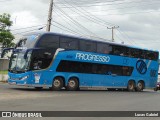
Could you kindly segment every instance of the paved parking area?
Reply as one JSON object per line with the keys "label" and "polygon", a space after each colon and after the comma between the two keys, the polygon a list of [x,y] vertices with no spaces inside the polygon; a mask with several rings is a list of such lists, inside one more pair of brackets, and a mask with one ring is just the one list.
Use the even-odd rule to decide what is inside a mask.
{"label": "paved parking area", "polygon": [[[47,89],[41,90],[42,91],[37,91],[33,88],[28,88],[19,86],[15,86],[9,85],[5,83],[0,83],[0,111],[54,111],[160,111],[160,91],[156,92],[152,90],[146,90],[143,92],[136,92],[118,91],[96,90],[91,90],[93,91],[88,90],[74,91],[51,91]],[[60,119],[65,119],[63,118],[57,118]],[[87,118],[85,119],[89,119],[91,118]],[[78,119],[80,118],[75,118]],[[118,118],[113,118],[116,119]]]}

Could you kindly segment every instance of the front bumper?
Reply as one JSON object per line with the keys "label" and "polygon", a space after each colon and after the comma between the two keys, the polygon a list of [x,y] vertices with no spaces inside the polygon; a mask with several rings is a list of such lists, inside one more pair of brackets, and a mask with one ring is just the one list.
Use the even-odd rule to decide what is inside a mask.
{"label": "front bumper", "polygon": [[27,82],[26,80],[14,80],[8,79],[8,84],[13,85],[19,85],[24,86],[28,83]]}

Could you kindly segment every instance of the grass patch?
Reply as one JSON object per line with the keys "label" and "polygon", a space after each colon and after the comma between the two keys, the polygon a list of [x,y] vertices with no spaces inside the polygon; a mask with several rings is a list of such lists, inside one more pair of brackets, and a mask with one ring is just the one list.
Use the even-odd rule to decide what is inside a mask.
{"label": "grass patch", "polygon": [[0,74],[8,74],[8,71],[0,71]]}

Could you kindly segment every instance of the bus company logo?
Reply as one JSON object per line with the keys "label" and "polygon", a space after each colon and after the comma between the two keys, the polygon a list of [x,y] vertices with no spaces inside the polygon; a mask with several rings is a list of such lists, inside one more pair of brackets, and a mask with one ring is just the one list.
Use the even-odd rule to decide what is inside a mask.
{"label": "bus company logo", "polygon": [[89,54],[80,53],[76,53],[76,59],[83,60],[93,61],[100,62],[109,62],[110,61],[110,57],[108,56],[97,55]]}
{"label": "bus company logo", "polygon": [[147,67],[146,63],[142,60],[138,60],[136,64],[136,68],[139,73],[141,74],[145,74],[147,71]]}

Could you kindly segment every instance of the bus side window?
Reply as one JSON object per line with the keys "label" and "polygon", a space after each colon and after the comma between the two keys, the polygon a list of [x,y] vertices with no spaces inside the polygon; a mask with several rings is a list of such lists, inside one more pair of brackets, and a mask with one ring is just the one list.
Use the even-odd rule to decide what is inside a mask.
{"label": "bus side window", "polygon": [[123,56],[124,54],[124,49],[123,51],[124,47],[115,45],[113,45],[113,47],[112,51],[113,55],[119,55]]}
{"label": "bus side window", "polygon": [[158,59],[159,55],[158,57],[158,52],[154,52],[154,56],[155,56],[154,60],[158,60],[159,58]]}
{"label": "bus side window", "polygon": [[124,53],[123,51],[124,56],[129,56],[129,48],[128,47],[124,47],[123,49]]}
{"label": "bus side window", "polygon": [[59,36],[51,35],[46,35],[42,36],[42,37],[39,42],[38,41],[37,47],[48,48],[59,48]]}
{"label": "bus side window", "polygon": [[97,52],[100,53],[110,54],[112,50],[112,46],[108,44],[104,43],[97,43]]}
{"label": "bus side window", "polygon": [[80,44],[79,48],[80,50],[90,52],[96,52],[96,42],[90,41],[85,41],[81,40],[79,46]]}
{"label": "bus side window", "polygon": [[61,37],[60,40],[60,48],[69,49],[75,50],[78,49],[78,40],[73,38]]}
{"label": "bus side window", "polygon": [[140,58],[139,53],[137,49],[131,48],[130,51],[130,57],[136,58]]}

